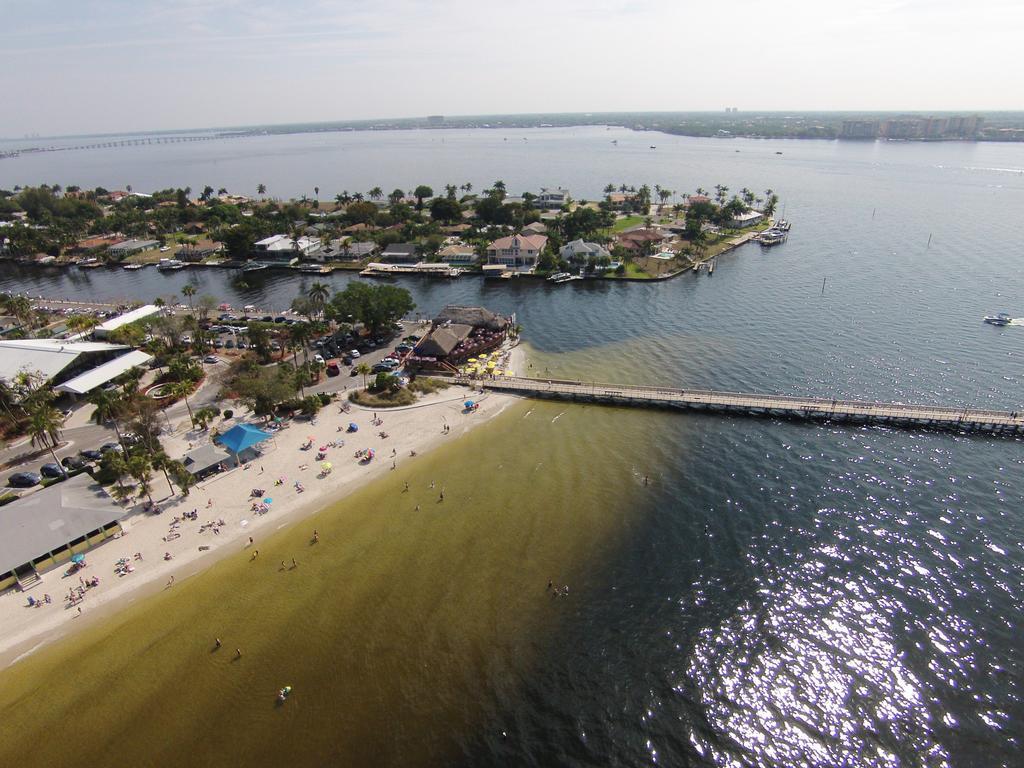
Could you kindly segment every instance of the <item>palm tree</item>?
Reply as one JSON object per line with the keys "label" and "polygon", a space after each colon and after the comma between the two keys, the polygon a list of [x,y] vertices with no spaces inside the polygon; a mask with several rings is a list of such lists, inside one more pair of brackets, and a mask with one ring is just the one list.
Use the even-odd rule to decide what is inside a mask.
{"label": "palm tree", "polygon": [[144,454],[138,453],[127,458],[127,473],[139,482],[138,489],[140,495],[145,494],[151,506],[154,504],[151,494],[151,489],[150,482],[152,475],[153,463],[150,457]]}
{"label": "palm tree", "polygon": [[606,199],[606,200],[610,200],[610,196],[615,192],[616,188],[614,184],[610,183],[605,186],[604,191],[603,189]]}
{"label": "palm tree", "polygon": [[193,429],[195,426],[196,422],[188,400],[188,396],[191,392],[191,382],[187,381],[179,381],[170,386],[171,395],[182,398],[186,406]]}
{"label": "palm tree", "polygon": [[55,464],[61,468],[62,473],[66,475],[66,471],[57,459],[54,448],[60,443],[60,432],[63,425],[63,415],[47,400],[37,400],[29,408],[28,432],[33,447],[42,446],[50,452]]}
{"label": "palm tree", "polygon": [[321,316],[323,315],[325,305],[330,296],[330,287],[323,282],[317,281],[312,284],[307,293],[308,297],[311,301],[318,309]]}
{"label": "palm tree", "polygon": [[182,288],[182,293],[188,300],[191,312],[195,317],[195,312],[193,298],[197,292],[197,290],[194,285],[189,284]]}
{"label": "palm tree", "polygon": [[319,186],[314,186],[315,199],[319,200],[318,199],[319,191]]}
{"label": "palm tree", "polygon": [[119,443],[124,447],[124,441],[118,425],[118,419],[124,412],[124,402],[121,397],[113,392],[104,390],[96,387],[88,396],[87,400],[95,407],[92,418],[95,423],[101,426],[109,422],[113,425]]}
{"label": "palm tree", "polygon": [[262,197],[266,192],[267,188],[265,184],[259,183],[257,186],[257,190],[258,194]]}
{"label": "palm tree", "polygon": [[368,194],[372,200],[380,200],[383,196],[383,191],[378,185],[369,190]]}
{"label": "palm tree", "polygon": [[461,189],[468,194],[472,189],[473,187],[472,183],[468,181],[461,185]]}
{"label": "palm tree", "polygon": [[360,362],[355,368],[356,373],[363,377],[364,387],[365,389],[367,386],[367,379],[368,375],[372,372],[370,366],[364,362]]}

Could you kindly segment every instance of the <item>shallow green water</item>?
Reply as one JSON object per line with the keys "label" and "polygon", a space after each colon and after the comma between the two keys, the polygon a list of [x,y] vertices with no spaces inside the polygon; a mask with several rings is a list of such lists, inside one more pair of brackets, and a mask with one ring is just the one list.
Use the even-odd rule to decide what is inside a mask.
{"label": "shallow green water", "polygon": [[[256,764],[444,764],[490,720],[485,710],[513,696],[534,662],[557,637],[561,620],[586,593],[588,575],[633,523],[628,498],[643,491],[633,456],[620,444],[613,452],[594,437],[631,430],[651,428],[657,417],[609,410],[519,402],[490,424],[260,544],[260,558],[252,564],[244,552],[89,631],[20,663],[1,677],[0,710],[7,736],[0,745],[0,764],[12,764],[30,754],[42,764],[102,764],[115,757],[126,765],[170,765],[186,750],[193,765]],[[548,580],[571,585],[569,599],[554,599],[545,591]],[[274,692],[286,683],[294,686],[294,696],[283,708],[275,705]],[[314,526],[321,533],[318,545],[309,541]],[[52,738],[70,727],[73,739]],[[214,637],[221,637],[225,647],[213,651]],[[281,569],[294,556],[299,567]]]}

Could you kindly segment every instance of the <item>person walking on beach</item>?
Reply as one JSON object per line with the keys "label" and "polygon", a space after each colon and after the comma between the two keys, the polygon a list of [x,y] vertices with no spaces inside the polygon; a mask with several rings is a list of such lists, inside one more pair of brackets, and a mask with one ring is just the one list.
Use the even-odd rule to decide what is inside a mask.
{"label": "person walking on beach", "polygon": [[444,490],[443,486],[440,491],[439,497],[439,501],[443,502],[445,497]]}
{"label": "person walking on beach", "polygon": [[249,536],[251,537],[248,537],[248,545],[251,546],[252,546],[254,542],[253,537]]}
{"label": "person walking on beach", "polygon": [[292,561],[292,566],[293,568],[297,568],[297,564],[298,565],[296,560],[293,556]]}
{"label": "person walking on beach", "polygon": [[257,558],[258,554],[258,550],[254,550],[251,557],[251,560],[255,560]]}
{"label": "person walking on beach", "polygon": [[220,638],[215,638],[215,647],[218,649],[222,647],[222,642]]}
{"label": "person walking on beach", "polygon": [[240,649],[238,648],[236,648],[236,659],[240,659],[242,657],[242,653]]}
{"label": "person walking on beach", "polygon": [[404,486],[403,493],[408,492],[409,492],[409,483],[406,481],[404,484]]}
{"label": "person walking on beach", "polygon": [[172,574],[167,583],[167,587],[173,586],[175,578]]}
{"label": "person walking on beach", "polygon": [[318,544],[319,540],[319,536],[318,532],[315,528],[313,534],[313,542]]}

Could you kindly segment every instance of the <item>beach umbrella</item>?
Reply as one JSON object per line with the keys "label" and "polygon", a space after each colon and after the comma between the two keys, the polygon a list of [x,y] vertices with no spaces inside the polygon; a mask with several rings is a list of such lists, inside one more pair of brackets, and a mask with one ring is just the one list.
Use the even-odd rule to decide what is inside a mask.
{"label": "beach umbrella", "polygon": [[86,557],[82,554],[74,554],[71,558],[71,562],[78,564],[84,563]]}
{"label": "beach umbrella", "polygon": [[326,470],[330,470],[332,467],[332,463],[326,461],[321,464],[322,469]]}
{"label": "beach umbrella", "polygon": [[263,502],[266,504],[271,504],[273,500],[272,498],[268,497],[267,497],[263,499]]}
{"label": "beach umbrella", "polygon": [[466,400],[468,401],[465,401],[464,405],[466,408],[470,408],[474,406],[474,401],[470,400]]}
{"label": "beach umbrella", "polygon": [[506,376],[513,376],[515,375],[514,371],[508,371],[509,370],[505,371],[505,373]]}
{"label": "beach umbrella", "polygon": [[355,432],[358,431],[358,425],[354,423],[350,422],[348,427],[349,431]]}
{"label": "beach umbrella", "polygon": [[475,357],[470,357],[469,359],[468,357],[468,362],[473,363],[477,362],[477,358]]}

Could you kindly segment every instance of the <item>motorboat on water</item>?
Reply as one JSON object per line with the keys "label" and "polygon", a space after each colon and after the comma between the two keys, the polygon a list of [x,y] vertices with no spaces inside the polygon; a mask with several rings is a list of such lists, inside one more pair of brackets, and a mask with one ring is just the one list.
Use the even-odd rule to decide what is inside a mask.
{"label": "motorboat on water", "polygon": [[774,228],[763,231],[756,239],[763,247],[768,247],[780,244],[786,241],[787,237],[787,232]]}
{"label": "motorboat on water", "polygon": [[157,269],[161,271],[174,271],[182,269],[187,265],[183,262],[177,259],[161,258],[157,265]]}
{"label": "motorboat on water", "polygon": [[547,281],[555,283],[561,282],[571,277],[571,274],[566,272],[558,272],[551,275],[547,278]]}
{"label": "motorboat on water", "polygon": [[241,271],[244,273],[264,270],[267,269],[267,265],[260,263],[249,263],[243,266]]}
{"label": "motorboat on water", "polygon": [[286,686],[278,691],[277,698],[277,703],[284,703],[290,695],[292,688],[291,686]]}
{"label": "motorboat on water", "polygon": [[101,262],[96,258],[86,258],[77,262],[77,266],[82,269],[87,269],[96,268],[102,266],[102,262]]}
{"label": "motorboat on water", "polygon": [[783,218],[778,221],[773,228],[783,231],[788,232],[791,228],[791,222]]}
{"label": "motorboat on water", "polygon": [[1000,327],[1009,325],[1013,318],[1011,318],[1007,313],[1000,313],[996,315],[988,315],[983,318],[983,322]]}
{"label": "motorboat on water", "polygon": [[136,263],[132,263],[130,264],[126,264],[122,265],[122,269],[127,270],[132,270],[130,271],[138,270],[144,267],[144,264]]}

